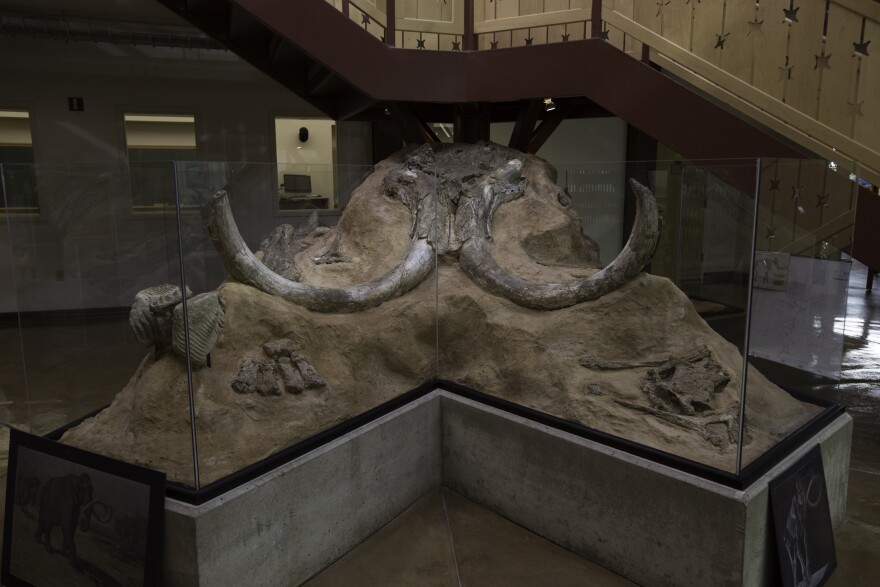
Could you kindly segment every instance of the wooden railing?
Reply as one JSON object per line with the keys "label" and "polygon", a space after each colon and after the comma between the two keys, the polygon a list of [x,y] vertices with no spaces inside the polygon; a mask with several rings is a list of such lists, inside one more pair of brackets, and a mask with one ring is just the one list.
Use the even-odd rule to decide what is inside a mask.
{"label": "wooden railing", "polygon": [[602,14],[610,43],[640,59],[643,45],[649,46],[649,59],[670,73],[773,130],[877,185],[880,181],[880,28],[880,4],[867,0],[801,0],[794,9],[788,0],[760,0],[756,2],[686,2],[682,0],[604,0]]}
{"label": "wooden railing", "polygon": [[392,46],[428,50],[486,50],[597,38],[602,38],[637,59],[648,59],[669,73],[763,125],[874,184],[880,184],[880,3],[870,0],[796,0],[758,0],[754,2],[735,0],[486,0],[327,0],[375,37]]}

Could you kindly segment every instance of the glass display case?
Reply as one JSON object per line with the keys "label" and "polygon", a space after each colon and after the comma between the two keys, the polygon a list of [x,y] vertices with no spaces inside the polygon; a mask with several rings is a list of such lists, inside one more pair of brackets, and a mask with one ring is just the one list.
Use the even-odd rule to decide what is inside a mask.
{"label": "glass display case", "polygon": [[816,426],[840,413],[833,401],[843,343],[848,267],[856,188],[849,176],[821,161],[675,161],[594,163],[553,168],[538,158],[483,143],[416,149],[371,167],[331,167],[221,162],[168,162],[174,174],[167,205],[145,213],[132,206],[133,178],[126,166],[33,167],[41,213],[3,216],[0,232],[3,361],[0,370],[3,423],[167,473],[172,493],[200,502],[437,387],[738,488],[774,463]]}

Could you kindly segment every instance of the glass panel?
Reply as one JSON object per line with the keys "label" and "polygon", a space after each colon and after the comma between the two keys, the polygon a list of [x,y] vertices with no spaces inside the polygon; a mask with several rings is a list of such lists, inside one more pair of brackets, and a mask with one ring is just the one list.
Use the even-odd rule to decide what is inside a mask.
{"label": "glass panel", "polygon": [[[170,328],[171,301],[164,305],[151,298],[135,304],[137,335],[130,325],[133,301],[142,289],[161,284],[180,288],[175,216],[163,211],[144,217],[133,217],[129,210],[131,178],[126,167],[117,165],[85,165],[81,166],[36,166],[33,171],[43,205],[40,215],[8,216],[3,223],[10,262],[3,272],[14,279],[3,280],[6,290],[5,309],[21,318],[17,337],[4,329],[4,357],[20,357],[22,367],[3,368],[4,418],[9,425],[42,435],[69,425],[115,401],[112,408],[66,432],[63,441],[141,465],[164,468],[164,456],[189,425],[177,408],[178,393],[185,399],[185,388],[178,388],[183,371],[163,371],[163,358],[169,351],[161,333]],[[188,465],[191,480],[192,454],[175,452],[175,459]],[[172,426],[157,416],[166,412],[174,415]]]}
{"label": "glass panel", "polygon": [[[822,407],[784,396],[773,402],[764,401],[760,395],[768,380],[791,391],[826,400],[837,400],[843,357],[851,260],[846,253],[851,247],[855,214],[856,184],[849,177],[849,171],[822,161],[764,160],[760,179],[758,223],[752,285],[751,325],[748,352],[750,364],[762,373],[750,370],[747,382],[745,432],[771,418],[780,433],[780,438],[820,412]],[[769,448],[755,446],[744,455],[744,466]]]}
{"label": "glass panel", "polygon": [[13,214],[30,214],[39,212],[39,203],[37,195],[32,142],[29,113],[21,110],[0,110],[0,160],[4,165],[3,176],[0,182],[0,213]]}
{"label": "glass panel", "polygon": [[175,207],[175,193],[173,160],[191,160],[196,147],[195,117],[187,115],[124,114],[124,122],[128,157],[131,176],[131,205],[133,210],[140,212],[151,212],[164,207]]}
{"label": "glass panel", "polygon": [[[430,173],[420,178],[416,210],[425,215],[421,248],[429,253],[409,292],[407,272],[397,266],[405,261],[412,266],[412,216],[402,197],[389,194],[382,181],[388,167],[373,174],[373,167],[177,162],[178,178],[182,194],[196,175],[207,188],[192,191],[192,209],[183,208],[181,218],[185,248],[186,281],[193,293],[188,306],[190,357],[195,395],[200,479],[203,487],[411,390],[435,377],[435,299],[432,251],[427,245],[434,178]],[[307,174],[313,186],[333,186],[331,196],[342,203],[343,211],[303,207],[289,210],[278,209],[278,178]]]}

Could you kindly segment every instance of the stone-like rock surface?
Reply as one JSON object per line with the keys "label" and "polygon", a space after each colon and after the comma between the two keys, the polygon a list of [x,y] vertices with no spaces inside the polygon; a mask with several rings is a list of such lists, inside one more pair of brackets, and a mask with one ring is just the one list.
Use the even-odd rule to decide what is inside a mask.
{"label": "stone-like rock surface", "polygon": [[[511,401],[722,469],[734,469],[742,360],[736,348],[722,339],[701,319],[686,296],[665,278],[642,274],[619,289],[596,300],[553,311],[530,310],[482,290],[459,269],[455,255],[441,255],[439,268],[410,292],[362,312],[344,314],[314,312],[244,285],[228,281],[216,291],[225,310],[222,330],[211,352],[211,365],[193,373],[201,483],[209,483],[436,377],[452,380]],[[186,372],[181,360],[170,353],[156,358],[151,353],[109,408],[66,433],[64,442],[165,471],[172,482],[193,483]],[[492,226],[492,253],[500,266],[527,280],[561,282],[596,272],[596,246],[580,236],[580,227],[544,161],[523,154],[524,195],[499,207]],[[303,284],[344,287],[379,277],[402,260],[411,243],[412,217],[405,203],[388,197],[383,189],[385,174],[402,169],[400,157],[383,162],[355,193],[336,229],[310,237],[293,258]],[[815,406],[800,403],[752,369],[749,375],[744,463],[751,461],[819,411]],[[472,167],[489,172],[509,151],[488,146],[454,147],[439,159],[471,158]],[[314,263],[331,248],[348,260],[341,263]]]}

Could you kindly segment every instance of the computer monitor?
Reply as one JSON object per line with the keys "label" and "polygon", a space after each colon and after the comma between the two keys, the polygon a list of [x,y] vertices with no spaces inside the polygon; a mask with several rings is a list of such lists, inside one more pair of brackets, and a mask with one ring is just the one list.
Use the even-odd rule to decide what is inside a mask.
{"label": "computer monitor", "polygon": [[284,191],[288,193],[309,194],[312,192],[311,179],[309,175],[295,174],[283,174]]}

